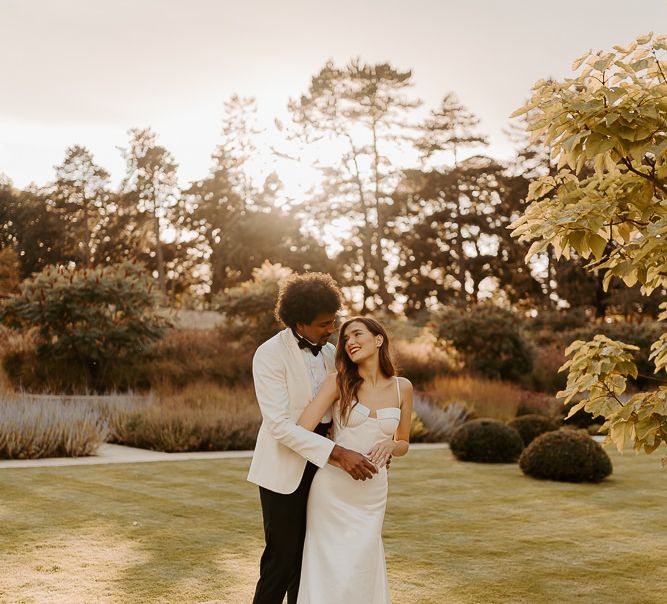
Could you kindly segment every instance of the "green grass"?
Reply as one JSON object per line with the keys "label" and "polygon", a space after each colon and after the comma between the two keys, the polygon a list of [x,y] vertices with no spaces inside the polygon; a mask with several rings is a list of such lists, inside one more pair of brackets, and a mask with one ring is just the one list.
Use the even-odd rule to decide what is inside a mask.
{"label": "green grass", "polygon": [[[480,465],[455,462],[447,450],[413,451],[408,458],[395,460],[391,470],[389,506],[385,523],[385,543],[391,589],[395,603],[566,603],[573,602],[643,604],[662,602],[667,589],[667,522],[665,518],[666,475],[657,456],[613,455],[614,475],[599,485],[576,485],[537,481],[523,476],[516,465]],[[0,470],[0,602],[135,603],[250,602],[262,545],[260,511],[255,487],[245,482],[248,459]]]}

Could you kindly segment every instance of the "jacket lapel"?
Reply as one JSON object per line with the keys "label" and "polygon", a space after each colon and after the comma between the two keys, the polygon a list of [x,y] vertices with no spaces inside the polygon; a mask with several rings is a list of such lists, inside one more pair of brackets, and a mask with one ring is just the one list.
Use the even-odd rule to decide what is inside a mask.
{"label": "jacket lapel", "polygon": [[313,398],[311,383],[303,353],[299,348],[296,339],[292,333],[290,328],[286,328],[282,333],[282,338],[284,346],[288,356],[290,366],[294,367],[301,378],[301,383],[308,394],[307,401]]}

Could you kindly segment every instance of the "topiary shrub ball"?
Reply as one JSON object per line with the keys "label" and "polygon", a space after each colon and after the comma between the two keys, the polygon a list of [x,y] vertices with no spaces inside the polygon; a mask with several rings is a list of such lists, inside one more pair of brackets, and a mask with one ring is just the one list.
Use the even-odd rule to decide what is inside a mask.
{"label": "topiary shrub ball", "polygon": [[601,416],[594,417],[592,414],[587,412],[582,409],[576,412],[573,416],[568,419],[565,419],[573,406],[580,401],[571,401],[563,406],[562,413],[563,423],[566,425],[570,425],[578,428],[587,429],[594,426],[602,426],[605,422],[605,418]]}
{"label": "topiary shrub ball", "polygon": [[516,461],[523,449],[523,443],[520,435],[516,430],[497,420],[485,418],[465,422],[454,434],[450,442],[450,448],[454,456],[461,461],[468,461],[486,463],[511,463]]}
{"label": "topiary shrub ball", "polygon": [[612,473],[612,465],[609,457],[602,447],[585,433],[562,430],[543,434],[535,439],[523,452],[519,461],[520,468],[527,475],[535,478],[569,482],[599,482]]}
{"label": "topiary shrub ball", "polygon": [[528,446],[533,440],[542,434],[548,432],[558,430],[558,426],[555,421],[542,415],[532,414],[521,416],[509,421],[507,425],[518,431],[522,439],[524,446]]}

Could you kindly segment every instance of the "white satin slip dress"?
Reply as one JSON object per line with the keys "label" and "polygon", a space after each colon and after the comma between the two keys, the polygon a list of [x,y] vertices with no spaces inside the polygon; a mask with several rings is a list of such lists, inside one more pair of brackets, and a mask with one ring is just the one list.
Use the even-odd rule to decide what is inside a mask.
{"label": "white satin slip dress", "polygon": [[[328,464],[316,472],[309,495],[307,511],[307,524],[299,592],[297,604],[390,604],[384,551],[381,534],[387,499],[387,471],[384,466],[368,481],[355,480],[339,467]],[[399,406],[381,408],[376,411],[376,417],[371,417],[369,408],[357,402],[350,412],[348,422],[343,426],[338,408],[334,409],[334,439],[337,444],[365,455],[378,443],[394,436],[400,420],[400,385],[396,377]]]}

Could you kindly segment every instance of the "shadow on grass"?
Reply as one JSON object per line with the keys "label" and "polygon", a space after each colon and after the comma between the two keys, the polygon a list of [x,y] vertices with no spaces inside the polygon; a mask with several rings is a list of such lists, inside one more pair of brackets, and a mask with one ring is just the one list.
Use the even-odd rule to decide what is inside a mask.
{"label": "shadow on grass", "polygon": [[[180,602],[214,600],[223,601],[244,600],[254,587],[257,562],[262,543],[261,520],[256,489],[245,481],[247,459],[232,464],[211,462],[159,463],[90,467],[82,472],[72,468],[59,470],[56,477],[52,470],[36,469],[12,472],[11,488],[3,490],[2,497],[15,511],[22,510],[21,519],[4,503],[5,529],[2,539],[5,553],[12,550],[12,544],[24,552],[23,561],[33,568],[33,586],[22,586],[39,591],[44,585],[58,587],[58,581],[37,568],[53,567],[53,559],[87,560],[89,565],[70,580],[83,591],[92,593],[101,586],[117,595],[117,602]],[[40,544],[50,550],[47,556]]]}

